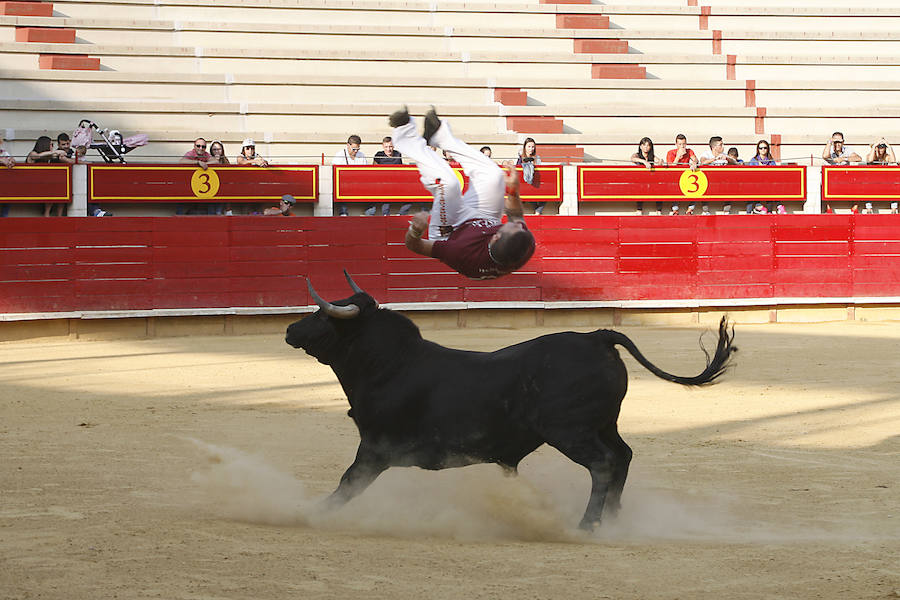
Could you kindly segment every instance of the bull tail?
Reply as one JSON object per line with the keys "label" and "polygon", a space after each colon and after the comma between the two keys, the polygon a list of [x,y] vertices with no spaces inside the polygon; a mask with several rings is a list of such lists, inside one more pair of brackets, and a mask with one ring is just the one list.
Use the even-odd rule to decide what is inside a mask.
{"label": "bull tail", "polygon": [[718,339],[715,354],[711,357],[701,341],[700,346],[706,356],[707,365],[704,371],[698,375],[691,377],[684,377],[671,374],[660,369],[647,360],[628,337],[621,333],[608,330],[604,331],[606,338],[610,343],[624,347],[639,363],[659,378],[684,385],[697,386],[712,383],[726,371],[731,365],[732,354],[737,351],[737,347],[732,345],[734,334],[733,324],[729,329],[727,318],[723,317],[720,322],[718,330]]}

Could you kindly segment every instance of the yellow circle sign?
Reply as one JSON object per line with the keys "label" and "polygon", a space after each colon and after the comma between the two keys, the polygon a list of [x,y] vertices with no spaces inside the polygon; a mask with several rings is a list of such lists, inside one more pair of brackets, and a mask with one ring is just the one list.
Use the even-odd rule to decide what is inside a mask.
{"label": "yellow circle sign", "polygon": [[220,186],[220,182],[217,173],[212,169],[196,169],[191,178],[191,189],[194,195],[200,198],[208,199],[216,196]]}
{"label": "yellow circle sign", "polygon": [[700,197],[704,195],[708,187],[708,180],[705,174],[701,171],[693,171],[687,168],[681,175],[679,179],[679,186],[682,193],[688,197]]}
{"label": "yellow circle sign", "polygon": [[460,187],[460,191],[463,191],[465,187],[465,184],[462,172],[460,169],[454,169],[454,172],[459,183]]}

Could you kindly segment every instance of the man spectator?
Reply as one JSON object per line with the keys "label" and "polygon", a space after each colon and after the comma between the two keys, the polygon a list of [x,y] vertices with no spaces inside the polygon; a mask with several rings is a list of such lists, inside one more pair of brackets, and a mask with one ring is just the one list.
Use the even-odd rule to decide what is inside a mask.
{"label": "man spectator", "polygon": [[[3,146],[4,142],[4,138],[2,130],[0,130],[0,165],[6,168],[13,168],[17,162],[15,160]],[[9,207],[7,204],[0,204],[0,217],[8,217]]]}
{"label": "man spectator", "polygon": [[488,146],[484,146],[480,148],[480,152],[489,158],[493,157],[492,156],[492,149]]}
{"label": "man spectator", "polygon": [[[711,166],[734,165],[738,164],[737,159],[733,156],[724,152],[724,144],[721,136],[712,136],[709,141],[709,149],[699,156],[699,164],[705,166]],[[704,202],[701,215],[709,215],[710,213],[708,204]],[[729,214],[731,209],[731,204],[726,204],[725,209]]]}
{"label": "man spectator", "polygon": [[[191,164],[199,167],[204,170],[208,169],[208,164],[212,157],[207,151],[207,141],[201,137],[194,140],[194,146],[191,150],[184,154],[182,158],[179,162],[182,164]],[[185,204],[181,203],[176,203],[176,215],[183,215],[185,212]],[[191,205],[188,209],[189,214],[193,209],[198,208],[198,205]],[[203,213],[207,212],[204,208]]]}
{"label": "man spectator", "polygon": [[198,166],[202,169],[207,169],[211,156],[207,151],[207,142],[203,137],[195,139],[194,146],[191,150],[184,154],[180,162],[183,164],[192,164]]}
{"label": "man spectator", "polygon": [[860,156],[850,148],[844,146],[844,135],[840,132],[834,132],[831,137],[830,141],[827,142],[823,150],[822,157],[827,163],[833,165],[850,164],[850,162],[859,162],[862,160]]}
{"label": "man spectator", "polygon": [[668,152],[666,158],[667,165],[672,166],[677,166],[681,165],[688,166],[692,168],[696,168],[698,160],[693,150],[687,147],[686,135],[678,133],[675,139],[675,143],[676,147]]}
{"label": "man spectator", "polygon": [[712,136],[709,141],[709,149],[699,156],[699,162],[701,166],[719,166],[729,164],[738,164],[735,158],[725,153],[724,148],[723,138],[719,136]]}
{"label": "man spectator", "polygon": [[[394,148],[391,136],[385,136],[382,141],[383,149],[376,153],[373,160],[373,164],[380,165],[397,165],[402,164],[402,154]],[[411,203],[402,205],[398,214],[403,215],[407,215],[412,207]],[[382,206],[382,215],[387,217],[390,213],[390,204],[385,202]],[[376,205],[371,205],[366,209],[365,214],[371,216],[375,214]]]}
{"label": "man spectator", "polygon": [[296,201],[294,197],[289,194],[284,194],[281,199],[278,207],[274,207],[266,208],[263,213],[265,215],[270,215],[293,216],[292,209]]}
{"label": "man spectator", "polygon": [[71,146],[71,139],[67,133],[61,132],[57,137],[57,149],[62,152],[58,156],[59,162],[70,164],[74,164],[77,162],[76,158],[75,151]]}
{"label": "man spectator", "polygon": [[[354,134],[348,137],[346,146],[337,152],[332,161],[332,165],[366,165],[367,161],[364,153],[360,150],[361,140],[359,136]],[[346,204],[341,203],[337,206],[340,216],[348,216]]]}

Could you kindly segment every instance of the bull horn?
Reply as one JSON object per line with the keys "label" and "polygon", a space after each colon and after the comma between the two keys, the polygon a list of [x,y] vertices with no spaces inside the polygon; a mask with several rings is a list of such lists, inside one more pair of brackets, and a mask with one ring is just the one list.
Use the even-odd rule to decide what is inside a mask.
{"label": "bull horn", "polygon": [[344,274],[350,286],[355,293],[365,293],[354,281],[347,271],[348,270],[344,269]]}
{"label": "bull horn", "polygon": [[329,316],[340,319],[350,319],[358,316],[360,309],[357,305],[341,306],[337,306],[324,300],[317,294],[312,285],[310,280],[307,278],[308,289],[311,296],[319,307]]}

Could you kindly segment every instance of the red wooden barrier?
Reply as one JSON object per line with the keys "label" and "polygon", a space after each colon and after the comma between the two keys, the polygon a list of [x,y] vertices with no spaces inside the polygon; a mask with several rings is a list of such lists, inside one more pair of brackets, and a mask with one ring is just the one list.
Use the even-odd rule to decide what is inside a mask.
{"label": "red wooden barrier", "polygon": [[894,166],[833,166],[827,165],[822,167],[822,203],[880,201],[900,201],[900,167]]}
{"label": "red wooden barrier", "polygon": [[189,165],[145,165],[89,165],[88,180],[88,196],[92,202],[103,203],[178,202],[277,202],[285,194],[292,194],[298,202],[316,202],[318,198],[318,166],[312,165],[273,166],[266,168],[251,166],[215,166],[205,170]]}
{"label": "red wooden barrier", "polygon": [[900,215],[817,215],[757,216],[735,215],[698,217],[527,217],[539,243],[535,256],[522,271],[497,280],[467,280],[435,260],[411,254],[403,244],[405,217],[292,218],[274,217],[211,217],[202,219],[161,217],[92,219],[56,218],[0,219],[0,313],[102,310],[292,306],[309,304],[304,277],[310,277],[324,298],[337,299],[349,295],[341,270],[351,271],[356,281],[381,302],[414,302],[696,300],[863,298],[900,296]]}
{"label": "red wooden barrier", "polygon": [[640,201],[683,200],[688,199],[733,201],[737,203],[758,200],[767,201],[802,202],[806,200],[806,166],[792,166],[753,167],[749,166],[706,167],[695,172],[679,167],[659,167],[649,170],[641,166],[606,166],[578,165],[578,202],[615,201]]}
{"label": "red wooden barrier", "polygon": [[[410,165],[377,165],[369,166],[333,165],[334,185],[334,201],[340,203],[417,202],[432,202],[432,197],[421,184],[417,167]],[[563,194],[562,165],[542,165],[535,168],[536,175],[533,185],[525,183],[521,178],[521,168],[518,169],[520,176],[520,196],[523,201],[561,202]],[[468,179],[460,168],[455,169],[464,191],[468,183]]]}
{"label": "red wooden barrier", "polygon": [[71,167],[66,164],[19,164],[14,169],[0,168],[0,203],[32,203],[36,202],[59,203],[70,203],[72,199],[72,182]]}

